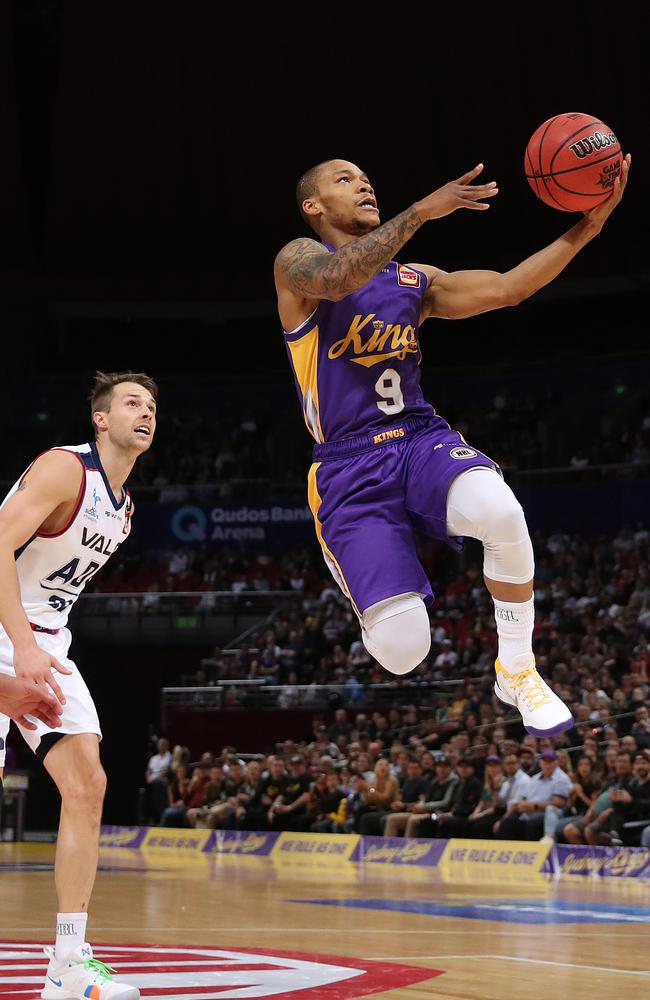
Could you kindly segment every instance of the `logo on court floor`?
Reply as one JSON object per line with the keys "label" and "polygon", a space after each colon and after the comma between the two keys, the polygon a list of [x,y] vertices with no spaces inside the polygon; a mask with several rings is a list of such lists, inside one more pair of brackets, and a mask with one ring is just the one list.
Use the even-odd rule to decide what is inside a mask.
{"label": "logo on court floor", "polygon": [[[193,947],[160,947],[148,945],[93,945],[94,957],[115,968],[116,980],[138,987],[143,996],[164,996],[165,1000],[201,1000],[205,999],[288,997],[293,994],[306,1000],[346,1000],[408,986],[441,975],[440,971],[356,958],[315,955],[265,949],[236,950]],[[22,1000],[38,1000],[45,979],[47,960],[41,943],[0,943],[0,996],[17,996]]]}

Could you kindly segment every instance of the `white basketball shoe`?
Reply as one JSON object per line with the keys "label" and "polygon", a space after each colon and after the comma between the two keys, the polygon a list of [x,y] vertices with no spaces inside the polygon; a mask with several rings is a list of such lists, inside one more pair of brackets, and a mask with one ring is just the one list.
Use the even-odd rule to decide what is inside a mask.
{"label": "white basketball shoe", "polygon": [[536,669],[534,657],[527,654],[514,659],[514,668],[510,671],[505,669],[498,658],[495,662],[496,678],[494,689],[497,696],[504,703],[516,707],[521,714],[524,726],[529,733],[538,737],[545,737],[560,733],[572,727],[575,721],[569,709],[545,682]]}
{"label": "white basketball shoe", "polygon": [[94,959],[91,945],[84,943],[76,948],[74,952],[62,963],[56,963],[54,956],[54,947],[46,947],[44,950],[50,961],[47,973],[45,986],[41,993],[42,1000],[140,1000],[140,994],[137,988],[128,984],[116,982],[112,977],[110,968]]}

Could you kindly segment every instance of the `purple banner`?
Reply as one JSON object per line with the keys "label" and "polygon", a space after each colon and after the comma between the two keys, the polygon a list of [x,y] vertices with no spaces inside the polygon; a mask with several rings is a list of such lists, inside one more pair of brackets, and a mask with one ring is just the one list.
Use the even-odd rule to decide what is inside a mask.
{"label": "purple banner", "polygon": [[646,848],[557,845],[552,849],[542,871],[563,876],[619,877],[650,878],[650,851]]}
{"label": "purple banner", "polygon": [[360,842],[353,855],[352,860],[358,861],[368,864],[389,864],[433,867],[437,866],[446,845],[447,841],[443,840],[426,840],[367,836],[361,838]]}
{"label": "purple banner", "polygon": [[102,826],[100,836],[100,847],[107,848],[136,849],[140,848],[149,828],[146,827]]}
{"label": "purple banner", "polygon": [[216,830],[212,835],[202,850],[206,853],[214,853],[257,857],[268,856],[271,852],[275,843],[279,836],[278,832],[257,832]]}

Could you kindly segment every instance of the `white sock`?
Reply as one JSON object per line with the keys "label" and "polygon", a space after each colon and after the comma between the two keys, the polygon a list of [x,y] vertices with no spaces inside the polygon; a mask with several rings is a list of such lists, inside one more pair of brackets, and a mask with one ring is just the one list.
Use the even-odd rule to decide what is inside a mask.
{"label": "white sock", "polygon": [[504,602],[493,599],[498,638],[498,657],[505,670],[522,669],[527,665],[525,660],[518,661],[519,657],[531,658],[533,654],[532,645],[532,637],[534,621],[534,601],[532,597],[526,602]]}
{"label": "white sock", "polygon": [[84,943],[88,916],[87,912],[80,913],[58,913],[55,947],[55,961],[62,964],[77,947]]}

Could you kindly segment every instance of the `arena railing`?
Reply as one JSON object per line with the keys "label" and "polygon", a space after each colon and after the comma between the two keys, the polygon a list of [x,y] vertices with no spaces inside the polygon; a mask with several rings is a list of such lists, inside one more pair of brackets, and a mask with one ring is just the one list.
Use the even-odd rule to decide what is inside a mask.
{"label": "arena railing", "polygon": [[220,646],[229,645],[234,637],[254,631],[255,627],[261,627],[275,609],[279,609],[288,601],[300,596],[296,590],[246,590],[242,591],[153,591],[95,592],[82,595],[75,610],[74,629],[89,638],[104,638],[114,642],[145,639],[154,642],[165,642],[172,638],[184,642],[205,644],[206,640]]}
{"label": "arena railing", "polygon": [[[316,685],[270,685],[259,679],[245,680],[225,680],[214,686],[164,687],[161,692],[163,717],[171,709],[214,711],[242,708],[253,709],[327,709],[354,701],[354,692],[345,685],[336,684]],[[427,694],[436,699],[456,695],[458,686],[465,685],[465,678],[456,680],[431,681],[415,686],[401,686],[396,682],[364,684],[363,691],[366,702],[378,707],[398,703],[411,703],[416,693],[420,710],[427,708],[423,701]]]}
{"label": "arena railing", "polygon": [[[171,483],[160,485],[133,483],[132,491],[136,497],[161,503],[212,502],[217,499],[224,501],[245,499],[253,496],[258,499],[304,496],[306,485],[304,479],[279,480],[263,477],[239,477],[216,482],[190,483]],[[502,468],[509,478],[535,479],[542,478],[559,483],[579,480],[600,481],[618,477],[629,479],[648,475],[650,471],[650,461],[631,461],[622,463],[549,466],[527,468],[504,464]],[[0,486],[9,489],[13,483],[9,481],[0,481]]]}

